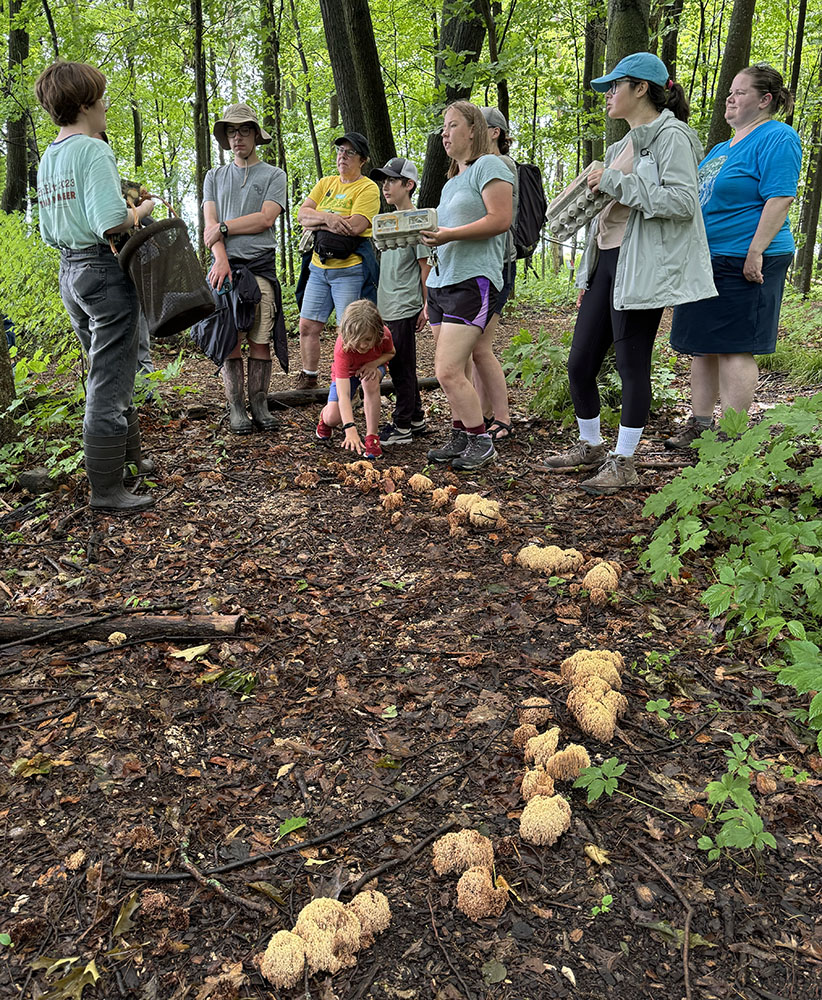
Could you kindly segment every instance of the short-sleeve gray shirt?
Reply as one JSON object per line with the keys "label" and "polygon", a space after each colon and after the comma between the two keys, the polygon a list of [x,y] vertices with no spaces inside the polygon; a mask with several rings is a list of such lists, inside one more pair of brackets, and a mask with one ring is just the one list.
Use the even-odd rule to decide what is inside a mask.
{"label": "short-sleeve gray shirt", "polygon": [[[490,181],[503,180],[513,186],[514,180],[510,170],[497,155],[487,154],[482,156],[464,170],[447,181],[442,191],[438,212],[438,225],[448,228],[456,228],[484,218],[487,212],[482,196],[483,189]],[[429,287],[445,287],[474,277],[487,276],[498,291],[502,288],[503,280],[502,272],[507,236],[506,232],[490,238],[473,240],[459,240],[447,243],[438,248],[439,274],[433,269],[426,282]]]}
{"label": "short-sleeve gray shirt", "polygon": [[[260,161],[246,168],[237,167],[233,162],[212,169],[207,173],[204,184],[204,202],[215,202],[218,221],[222,222],[261,211],[264,202],[272,201],[284,208],[286,203],[286,175],[282,168]],[[273,225],[262,232],[254,234],[229,236],[225,238],[226,251],[230,260],[250,260],[276,248],[275,229]]]}
{"label": "short-sleeve gray shirt", "polygon": [[423,307],[422,273],[418,260],[427,258],[429,251],[423,244],[383,250],[380,259],[380,275],[378,287],[378,309],[384,321],[388,322],[417,316]]}

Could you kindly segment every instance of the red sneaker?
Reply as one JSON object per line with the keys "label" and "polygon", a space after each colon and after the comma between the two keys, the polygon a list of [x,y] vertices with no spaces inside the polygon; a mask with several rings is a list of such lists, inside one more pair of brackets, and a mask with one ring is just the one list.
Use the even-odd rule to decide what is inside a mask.
{"label": "red sneaker", "polygon": [[316,437],[322,441],[330,441],[333,435],[333,430],[330,426],[326,424],[321,416],[316,428]]}
{"label": "red sneaker", "polygon": [[365,436],[365,458],[382,458],[383,452],[380,441],[379,435],[375,434]]}

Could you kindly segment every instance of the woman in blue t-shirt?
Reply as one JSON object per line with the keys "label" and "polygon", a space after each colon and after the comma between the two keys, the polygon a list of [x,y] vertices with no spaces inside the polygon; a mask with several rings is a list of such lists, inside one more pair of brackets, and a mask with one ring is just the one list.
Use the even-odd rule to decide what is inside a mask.
{"label": "woman in blue t-shirt", "polygon": [[470,470],[483,466],[497,457],[493,442],[486,430],[480,399],[466,372],[474,349],[493,314],[495,303],[503,284],[503,258],[513,210],[513,175],[500,159],[491,153],[487,125],[480,109],[467,101],[456,101],[445,110],[442,140],[451,162],[438,209],[438,229],[421,234],[426,246],[439,249],[437,265],[427,278],[429,319],[436,339],[435,372],[452,410],[451,440],[427,453],[430,461],[452,464],[455,469]]}
{"label": "woman in blue t-shirt", "polygon": [[719,399],[722,410],[749,411],[759,373],[754,354],[771,354],[775,351],[779,314],[787,271],[796,249],[786,217],[796,194],[801,160],[801,144],[795,129],[773,119],[776,113],[790,110],[794,101],[780,74],[767,64],[745,67],[734,79],[726,103],[725,119],[734,130],[733,138],[713,147],[700,165],[700,199],[711,255],[714,279],[720,298],[680,305],[675,309],[670,343],[677,352],[691,355],[692,415],[679,433],[664,442],[667,448],[686,449],[712,423],[714,408]]}

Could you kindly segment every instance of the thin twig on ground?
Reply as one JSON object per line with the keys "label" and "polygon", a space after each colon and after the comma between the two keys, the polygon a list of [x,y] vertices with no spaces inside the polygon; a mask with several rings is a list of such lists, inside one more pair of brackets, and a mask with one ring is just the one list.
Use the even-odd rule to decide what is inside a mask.
{"label": "thin twig on ground", "polygon": [[271,911],[267,906],[254,900],[244,898],[236,895],[220,883],[217,879],[205,876],[188,857],[188,840],[184,839],[181,843],[179,848],[181,863],[186,871],[202,886],[218,894],[236,906],[254,911],[269,917],[271,916]]}
{"label": "thin twig on ground", "polygon": [[691,1000],[691,994],[689,970],[690,925],[692,920],[693,910],[689,902],[679,888],[653,859],[633,843],[629,841],[629,845],[639,857],[647,863],[660,875],[673,891],[685,909],[686,913],[683,933],[682,954],[686,1000]]}
{"label": "thin twig on ground", "polygon": [[[323,835],[307,841],[299,841],[275,851],[258,853],[228,864],[211,869],[204,873],[207,876],[219,875],[263,861],[274,861],[286,854],[323,844],[375,822],[398,811],[441,781],[462,771],[480,759],[504,730],[515,710],[515,706],[510,710],[501,724],[475,755],[463,762],[435,776],[421,787],[394,805],[376,813],[367,815],[356,821],[337,828]],[[162,882],[183,880],[193,876],[187,872],[149,873],[130,871],[123,871],[123,877],[135,881]]]}
{"label": "thin twig on ground", "polygon": [[352,895],[356,895],[367,883],[384,872],[409,860],[421,851],[430,843],[444,834],[455,825],[455,821],[450,821],[439,828],[400,857],[391,860],[363,874],[351,888]]}
{"label": "thin twig on ground", "polygon": [[470,998],[472,994],[459,972],[452,962],[447,949],[441,940],[436,925],[431,900],[429,894],[427,901],[431,917],[431,925],[438,945],[444,956],[449,967],[459,982],[464,992],[466,998]]}

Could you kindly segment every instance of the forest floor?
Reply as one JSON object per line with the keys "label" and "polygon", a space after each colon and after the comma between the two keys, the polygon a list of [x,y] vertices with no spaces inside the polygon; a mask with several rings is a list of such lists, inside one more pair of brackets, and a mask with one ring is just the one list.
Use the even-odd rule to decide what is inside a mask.
{"label": "forest floor", "polygon": [[[198,392],[180,399],[169,384],[158,389],[166,405],[143,411],[144,443],[158,462],[155,509],[131,520],[91,513],[82,476],[47,497],[45,517],[32,512],[21,493],[1,498],[24,514],[3,518],[0,615],[39,615],[45,630],[72,615],[99,620],[95,633],[44,636],[0,646],[2,924],[13,946],[0,946],[1,997],[208,998],[282,998],[412,1000],[681,997],[691,997],[780,1000],[822,998],[822,764],[809,734],[790,717],[797,698],[775,684],[756,643],[728,644],[698,599],[709,577],[700,557],[678,583],[653,588],[637,561],[654,524],[641,516],[645,499],[679,471],[661,444],[687,409],[654,416],[641,448],[641,487],[611,498],[591,499],[577,488],[579,475],[540,472],[541,458],[571,435],[527,415],[527,397],[515,387],[516,436],[501,446],[498,463],[466,478],[428,468],[437,488],[452,483],[499,501],[507,526],[454,538],[427,494],[413,494],[406,477],[426,469],[425,450],[447,433],[447,407],[440,391],[424,395],[432,432],[381,461],[406,501],[396,525],[381,504],[385,484],[365,492],[338,475],[348,453],[313,442],[319,406],[284,411],[279,432],[240,438],[227,433],[220,385],[205,361],[189,358],[182,378]],[[519,839],[523,753],[512,745],[517,705],[533,695],[550,699],[563,742],[583,742],[596,764],[614,755],[626,766],[618,793],[588,806],[584,792],[560,784],[572,807],[571,827],[552,848],[536,848]],[[352,966],[287,992],[271,989],[253,963],[274,931],[289,928],[313,894],[351,899],[352,886],[379,868],[373,884],[391,901],[392,925]],[[724,775],[734,733],[758,735],[753,754],[776,763],[756,777],[756,805],[778,846],[759,857],[743,851],[711,863],[697,847],[707,810],[705,786]],[[623,654],[628,712],[607,746],[583,735],[565,706],[560,661],[582,647],[605,647]],[[475,827],[494,841],[497,872],[513,889],[503,916],[473,923],[456,908],[456,876],[437,877],[430,864],[433,833]],[[576,576],[541,579],[512,560],[531,541],[579,549],[585,557],[615,560],[624,568],[618,591],[604,607],[592,604]],[[119,646],[107,641],[106,614],[128,605],[135,627],[142,613],[243,616],[238,635],[126,636]],[[524,311],[504,332],[541,324],[567,330],[572,314]],[[220,868],[221,892],[193,879],[184,857],[202,874]],[[668,698],[672,718],[662,723],[645,703]],[[308,824],[280,838],[280,825],[298,816]],[[759,398],[786,397],[772,377]],[[810,775],[804,783],[783,777],[784,764]],[[431,349],[423,348],[419,373],[431,375]]]}

